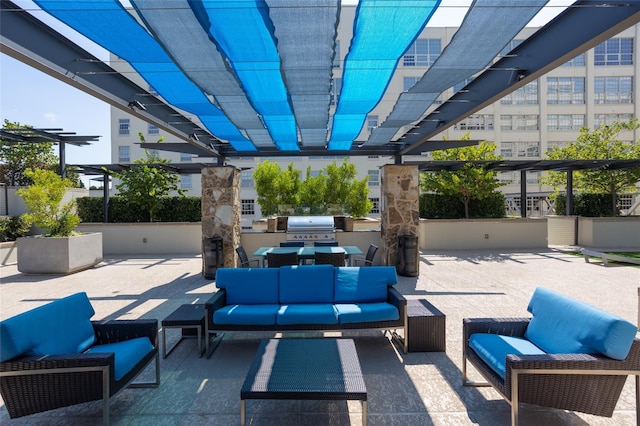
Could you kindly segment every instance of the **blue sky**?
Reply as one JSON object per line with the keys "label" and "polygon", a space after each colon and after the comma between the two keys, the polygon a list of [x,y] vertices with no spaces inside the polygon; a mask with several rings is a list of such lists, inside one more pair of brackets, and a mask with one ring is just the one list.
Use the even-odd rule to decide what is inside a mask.
{"label": "blue sky", "polygon": [[[4,54],[0,54],[0,119],[29,125],[40,128],[60,128],[81,135],[100,135],[100,140],[87,147],[68,146],[67,151],[67,164],[107,164],[111,162],[110,153],[110,110],[109,105]],[[471,4],[471,0],[443,0],[440,8],[434,15],[428,26],[459,26],[466,10],[463,6]],[[39,14],[38,17],[100,58],[106,60],[107,56],[103,50],[45,14]],[[572,3],[568,0],[552,0],[548,3],[554,6],[543,12],[533,21],[531,25],[542,25],[553,16],[563,10],[560,6]],[[14,1],[28,10],[35,8],[30,0]],[[354,1],[343,1],[346,5]]]}

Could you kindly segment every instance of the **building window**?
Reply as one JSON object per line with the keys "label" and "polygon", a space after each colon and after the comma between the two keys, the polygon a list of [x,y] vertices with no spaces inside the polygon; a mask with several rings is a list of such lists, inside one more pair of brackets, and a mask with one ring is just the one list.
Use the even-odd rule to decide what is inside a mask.
{"label": "building window", "polygon": [[368,174],[369,178],[368,182],[368,186],[372,187],[376,187],[380,186],[380,173],[379,169],[375,169],[377,170],[368,170]]}
{"label": "building window", "polygon": [[192,176],[190,175],[182,175],[181,177],[180,175],[181,183],[181,189],[192,189]]}
{"label": "building window", "polygon": [[461,121],[455,124],[454,130],[468,131],[473,130],[494,130],[494,116],[489,114],[475,114],[477,115],[472,115]]}
{"label": "building window", "polygon": [[242,199],[241,202],[241,215],[255,215],[255,203],[253,199]]}
{"label": "building window", "polygon": [[403,66],[420,66],[424,67],[432,65],[441,53],[441,39],[418,39],[408,48],[403,57]]}
{"label": "building window", "polygon": [[594,127],[597,129],[604,125],[610,125],[614,122],[619,122],[632,120],[633,116],[632,114],[596,114],[594,117]]}
{"label": "building window", "polygon": [[538,119],[538,115],[501,115],[501,130],[506,131],[520,131],[535,130],[539,130]]}
{"label": "building window", "polygon": [[119,127],[118,134],[121,135],[129,135],[130,133],[130,119],[126,118],[128,119],[119,119]]}
{"label": "building window", "polygon": [[149,124],[148,127],[148,132],[147,130],[148,135],[157,135],[160,133],[158,127],[152,124]]}
{"label": "building window", "polygon": [[338,104],[339,99],[341,91],[342,79],[340,78],[334,78],[330,93],[331,97],[330,105],[334,106]]}
{"label": "building window", "polygon": [[370,198],[369,200],[372,202],[373,206],[370,212],[372,214],[380,214],[380,199],[378,198]]}
{"label": "building window", "polygon": [[567,61],[562,66],[572,67],[585,66],[585,56],[584,54],[580,54],[571,60]]}
{"label": "building window", "polygon": [[252,171],[248,170],[244,170],[246,171],[241,171],[241,183],[240,183],[242,188],[252,188],[254,187],[254,183],[252,175]]}
{"label": "building window", "polygon": [[379,123],[378,122],[378,115],[367,115],[367,128],[368,132],[370,132],[374,129],[378,127]]}
{"label": "building window", "polygon": [[507,158],[536,158],[540,156],[540,148],[539,150],[540,143],[536,141],[530,141],[526,142],[502,142],[501,144],[500,153],[502,157]]}
{"label": "building window", "polygon": [[569,142],[563,141],[549,141],[547,144],[547,152],[550,152],[555,149],[562,149],[566,148],[569,144]]}
{"label": "building window", "polygon": [[500,103],[504,105],[534,105],[539,103],[538,98],[538,82],[539,81],[535,80],[518,89],[507,95],[501,99]]}
{"label": "building window", "polygon": [[594,100],[596,104],[627,104],[632,103],[632,77],[595,77],[594,82],[594,90],[595,98]]}
{"label": "building window", "polygon": [[547,129],[552,131],[557,130],[580,130],[585,124],[585,116],[578,114],[547,114]]}
{"label": "building window", "polygon": [[612,38],[594,47],[594,66],[600,66],[633,65],[633,38]]}
{"label": "building window", "polygon": [[180,162],[191,162],[193,157],[193,154],[189,153],[180,153]]}
{"label": "building window", "polygon": [[512,39],[514,40],[510,41],[508,45],[503,48],[500,54],[500,56],[505,56],[514,49],[525,40],[521,39]]}
{"label": "building window", "polygon": [[547,77],[547,104],[585,104],[585,79],[582,77]]}
{"label": "building window", "polygon": [[121,163],[128,163],[131,161],[130,154],[130,146],[119,146],[118,149],[118,162]]}

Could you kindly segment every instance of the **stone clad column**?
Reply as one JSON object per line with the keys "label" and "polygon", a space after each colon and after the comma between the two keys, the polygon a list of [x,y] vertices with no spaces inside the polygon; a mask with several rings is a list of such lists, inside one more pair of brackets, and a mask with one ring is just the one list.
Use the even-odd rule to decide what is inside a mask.
{"label": "stone clad column", "polygon": [[414,165],[384,165],[381,169],[381,222],[382,258],[385,265],[395,266],[398,258],[398,235],[406,235],[419,236],[419,174],[418,167]]}
{"label": "stone clad column", "polygon": [[223,238],[224,267],[236,267],[237,263],[235,249],[240,243],[241,218],[240,181],[240,169],[232,166],[202,168],[201,174],[202,196],[201,200],[202,216],[202,238],[219,237]]}

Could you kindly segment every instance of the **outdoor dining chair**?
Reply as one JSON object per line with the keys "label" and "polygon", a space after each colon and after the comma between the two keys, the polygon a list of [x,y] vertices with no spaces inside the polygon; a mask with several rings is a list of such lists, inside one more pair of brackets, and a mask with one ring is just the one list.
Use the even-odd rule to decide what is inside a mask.
{"label": "outdoor dining chair", "polygon": [[280,242],[280,247],[304,247],[304,241],[287,241],[285,242]]}
{"label": "outdoor dining chair", "polygon": [[293,265],[299,265],[299,260],[297,252],[292,252],[290,253],[267,253],[267,266],[270,268],[274,268],[282,266]]}
{"label": "outdoor dining chair", "polygon": [[345,266],[345,252],[336,253],[314,252],[314,264],[330,264],[334,266]]}
{"label": "outdoor dining chair", "polygon": [[260,259],[249,259],[247,254],[244,248],[241,245],[236,248],[237,255],[238,253],[240,266],[242,268],[249,268],[255,261],[255,267],[259,267],[260,265]]}
{"label": "outdoor dining chair", "polygon": [[378,249],[378,246],[374,245],[375,244],[370,244],[370,245],[367,252],[365,257],[364,258],[360,257],[354,257],[352,260],[353,266],[358,266],[358,262],[359,263],[363,264],[363,266],[372,266],[373,264],[373,260]]}
{"label": "outdoor dining chair", "polygon": [[314,247],[336,247],[338,246],[338,242],[336,241],[315,241],[314,243]]}

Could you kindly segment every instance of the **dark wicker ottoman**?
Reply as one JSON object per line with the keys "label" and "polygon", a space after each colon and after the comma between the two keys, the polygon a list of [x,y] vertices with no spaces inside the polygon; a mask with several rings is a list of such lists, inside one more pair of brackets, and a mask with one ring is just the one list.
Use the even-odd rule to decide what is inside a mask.
{"label": "dark wicker ottoman", "polygon": [[268,339],[261,342],[245,380],[241,390],[241,426],[246,424],[246,399],[330,400],[360,400],[362,404],[362,423],[366,426],[367,392],[354,342],[350,339],[311,339],[302,338],[298,339]]}
{"label": "dark wicker ottoman", "polygon": [[[186,304],[181,306],[162,321],[162,336],[163,358],[166,358],[171,351],[185,338],[197,338],[200,357],[203,355],[202,339],[205,334],[204,321],[204,304]],[[180,339],[167,352],[166,347],[166,328],[178,328],[182,329],[182,334]]]}
{"label": "dark wicker ottoman", "polygon": [[401,337],[394,333],[394,337],[398,339],[403,346],[404,352],[446,352],[446,316],[434,306],[424,299],[407,299],[407,308],[406,336]]}

